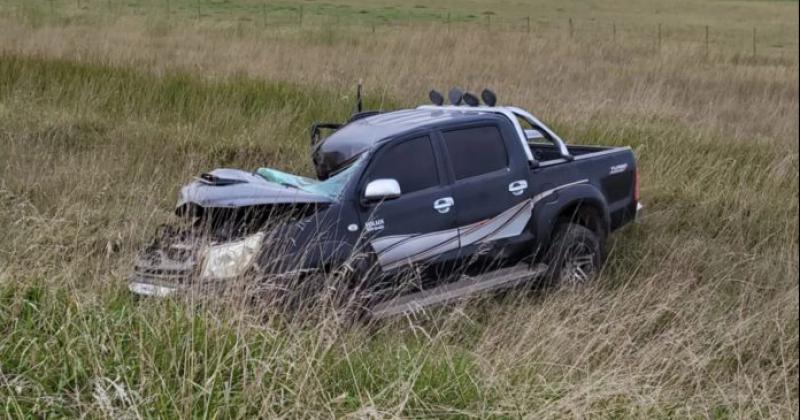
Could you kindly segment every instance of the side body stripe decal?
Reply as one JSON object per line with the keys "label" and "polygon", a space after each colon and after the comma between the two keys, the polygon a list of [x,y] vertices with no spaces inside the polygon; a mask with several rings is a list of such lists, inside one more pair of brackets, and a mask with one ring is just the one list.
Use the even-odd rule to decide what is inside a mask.
{"label": "side body stripe decal", "polygon": [[516,236],[521,234],[532,216],[532,211],[535,204],[561,189],[575,185],[588,182],[588,179],[582,179],[538,193],[534,197],[523,201],[492,218],[461,227],[454,228],[436,232],[389,236],[377,238],[371,241],[371,245],[377,254],[379,263],[383,269],[391,269],[406,264],[422,261],[456,249],[478,243],[486,243],[497,240]]}

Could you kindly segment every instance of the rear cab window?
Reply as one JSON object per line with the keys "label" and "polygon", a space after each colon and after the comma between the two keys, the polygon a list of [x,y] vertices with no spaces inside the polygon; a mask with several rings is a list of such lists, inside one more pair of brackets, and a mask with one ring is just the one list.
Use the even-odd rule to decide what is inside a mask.
{"label": "rear cab window", "polygon": [[430,188],[439,185],[439,179],[435,156],[430,137],[425,135],[398,142],[398,144],[389,145],[389,150],[381,151],[372,163],[367,179],[367,183],[377,179],[389,178],[397,180],[403,195]]}
{"label": "rear cab window", "polygon": [[508,168],[509,164],[508,154],[504,140],[499,129],[496,125],[485,125],[473,127],[453,129],[441,132],[456,181]]}

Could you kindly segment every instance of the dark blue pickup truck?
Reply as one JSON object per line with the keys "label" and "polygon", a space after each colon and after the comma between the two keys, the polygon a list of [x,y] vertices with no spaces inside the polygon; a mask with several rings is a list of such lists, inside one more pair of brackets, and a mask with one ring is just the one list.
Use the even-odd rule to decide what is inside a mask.
{"label": "dark blue pickup truck", "polygon": [[335,130],[322,140],[315,125],[311,155],[317,172],[316,180],[262,167],[254,172],[222,168],[203,174],[182,189],[176,211],[186,221],[181,228],[166,228],[137,258],[129,287],[136,294],[164,296],[202,284],[223,284],[247,276],[258,285],[292,277],[295,281],[323,281],[315,274],[332,272],[344,266],[357,278],[380,277],[386,285],[396,272],[435,273],[415,292],[376,306],[381,315],[389,315],[483,290],[506,287],[535,279],[582,281],[596,275],[602,262],[603,244],[610,233],[635,219],[638,208],[638,174],[632,149],[569,145],[530,113],[517,107],[449,105],[440,104],[411,109],[356,114],[346,124],[324,126]]}

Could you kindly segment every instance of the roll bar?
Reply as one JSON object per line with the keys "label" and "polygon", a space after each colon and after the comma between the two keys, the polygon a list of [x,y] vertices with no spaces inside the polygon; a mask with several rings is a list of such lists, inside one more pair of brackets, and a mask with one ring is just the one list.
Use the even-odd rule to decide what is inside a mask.
{"label": "roll bar", "polygon": [[533,127],[541,130],[548,134],[551,140],[559,150],[559,152],[564,159],[573,160],[574,158],[569,152],[565,142],[559,136],[543,123],[527,111],[518,107],[507,107],[513,114],[520,117],[528,122]]}
{"label": "roll bar", "polygon": [[470,107],[466,106],[452,106],[423,105],[416,108],[426,110],[447,110],[451,111],[456,110],[466,113],[473,112],[478,112],[499,114],[505,116],[512,124],[516,130],[522,146],[528,160],[532,162],[536,162],[527,142],[527,136],[525,131],[520,124],[518,118],[522,119],[533,127],[546,133],[551,138],[549,138],[559,151],[560,155],[567,160],[573,160],[574,158],[569,152],[563,140],[548,127],[527,111],[518,107],[499,107],[477,106]]}

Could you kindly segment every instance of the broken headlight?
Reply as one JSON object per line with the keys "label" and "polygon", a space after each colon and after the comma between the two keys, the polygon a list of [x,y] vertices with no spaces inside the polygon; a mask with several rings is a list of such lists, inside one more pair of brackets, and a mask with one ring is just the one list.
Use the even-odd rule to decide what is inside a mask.
{"label": "broken headlight", "polygon": [[244,273],[247,268],[249,268],[253,260],[260,248],[264,238],[264,233],[258,233],[247,237],[239,241],[217,245],[209,247],[206,253],[204,265],[201,274],[201,278],[206,279],[224,279],[238,276]]}

